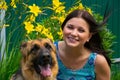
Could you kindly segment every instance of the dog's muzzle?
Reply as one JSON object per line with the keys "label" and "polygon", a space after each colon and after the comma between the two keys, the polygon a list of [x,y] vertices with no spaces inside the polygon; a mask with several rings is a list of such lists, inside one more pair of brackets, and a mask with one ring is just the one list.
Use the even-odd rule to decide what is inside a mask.
{"label": "dog's muzzle", "polygon": [[49,51],[48,50],[44,51],[46,50],[42,51],[41,51],[39,56],[37,60],[36,59],[35,64],[38,66],[36,67],[35,68],[37,73],[41,73],[40,74],[45,77],[50,76],[51,76],[52,72],[51,72],[52,58]]}
{"label": "dog's muzzle", "polygon": [[41,55],[40,56],[39,60],[40,58],[39,62],[40,60],[40,65],[45,67],[46,66],[49,64],[50,66],[52,63],[52,59],[50,53],[46,52]]}

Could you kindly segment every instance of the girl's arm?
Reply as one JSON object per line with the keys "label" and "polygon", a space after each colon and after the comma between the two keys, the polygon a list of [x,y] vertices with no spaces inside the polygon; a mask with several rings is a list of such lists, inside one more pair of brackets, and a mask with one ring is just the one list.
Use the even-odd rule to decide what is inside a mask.
{"label": "girl's arm", "polygon": [[104,56],[103,56],[99,54],[98,54],[96,58],[95,65],[96,79],[97,80],[110,80],[110,77],[111,73],[110,68]]}

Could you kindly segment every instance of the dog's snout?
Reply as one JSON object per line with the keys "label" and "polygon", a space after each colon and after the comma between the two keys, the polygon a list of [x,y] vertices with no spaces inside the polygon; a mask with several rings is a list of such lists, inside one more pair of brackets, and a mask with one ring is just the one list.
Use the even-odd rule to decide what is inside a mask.
{"label": "dog's snout", "polygon": [[48,59],[50,58],[50,54],[48,53],[44,53],[42,56],[42,58],[43,60]]}
{"label": "dog's snout", "polygon": [[51,64],[52,59],[50,53],[46,52],[44,53],[40,56],[40,63],[43,67],[44,66],[48,64]]}

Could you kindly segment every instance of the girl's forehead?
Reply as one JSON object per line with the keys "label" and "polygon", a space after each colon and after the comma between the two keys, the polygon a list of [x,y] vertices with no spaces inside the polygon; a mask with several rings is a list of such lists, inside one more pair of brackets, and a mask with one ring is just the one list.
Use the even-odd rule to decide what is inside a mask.
{"label": "girl's forehead", "polygon": [[67,24],[79,26],[84,26],[89,27],[89,24],[82,18],[74,18],[70,19],[67,23]]}

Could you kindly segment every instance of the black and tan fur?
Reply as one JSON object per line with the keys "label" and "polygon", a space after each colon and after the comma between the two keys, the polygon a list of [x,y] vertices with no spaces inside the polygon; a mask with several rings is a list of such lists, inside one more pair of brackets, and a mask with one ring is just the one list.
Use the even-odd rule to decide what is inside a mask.
{"label": "black and tan fur", "polygon": [[[11,77],[11,80],[56,80],[56,76],[58,72],[58,66],[56,56],[56,50],[54,45],[50,39],[35,39],[37,40],[32,40],[25,42],[23,42],[20,48],[22,55],[21,65],[21,69],[17,72]],[[46,65],[50,65],[51,73],[53,73],[49,76],[43,76],[41,73],[41,68],[40,70],[39,66],[46,67]]]}

